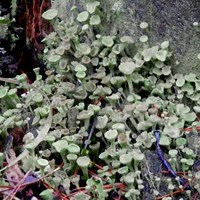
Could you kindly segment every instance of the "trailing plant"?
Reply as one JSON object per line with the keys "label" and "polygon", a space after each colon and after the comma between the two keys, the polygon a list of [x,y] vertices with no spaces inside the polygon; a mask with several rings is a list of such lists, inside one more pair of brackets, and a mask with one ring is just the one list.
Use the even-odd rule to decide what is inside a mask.
{"label": "trailing plant", "polygon": [[[159,177],[163,175],[153,167],[148,167],[151,163],[147,156],[149,151],[156,156],[156,165],[162,165],[155,153],[155,146],[159,147],[159,157],[163,159],[161,148],[163,148],[168,156],[171,167],[167,163],[168,169],[191,173],[191,167],[199,156],[199,143],[189,144],[189,132],[197,133],[199,123],[197,119],[200,110],[199,91],[199,78],[194,74],[185,75],[172,73],[172,55],[168,40],[156,45],[151,45],[147,30],[148,26],[147,22],[142,22],[140,26],[144,33],[138,40],[129,36],[105,35],[100,32],[103,20],[99,1],[87,1],[83,11],[79,13],[76,7],[72,7],[71,12],[73,13],[71,21],[60,21],[57,17],[59,11],[53,8],[43,13],[43,18],[50,21],[53,27],[54,31],[47,35],[43,41],[46,45],[42,56],[47,67],[47,77],[44,81],[36,68],[36,81],[30,85],[26,81],[26,75],[22,74],[14,79],[0,79],[6,83],[0,88],[1,110],[0,122],[1,138],[7,138],[11,135],[15,140],[15,135],[10,132],[17,127],[25,130],[23,137],[23,150],[7,167],[3,168],[1,172],[7,169],[21,160],[20,167],[26,172],[30,169],[37,173],[37,177],[43,179],[46,185],[52,185],[48,189],[43,191],[40,195],[42,199],[51,199],[59,194],[64,199],[110,199],[114,198],[141,199],[145,196],[146,186],[151,187],[152,200],[163,193]],[[165,193],[170,193],[176,187],[183,187],[178,180],[169,177]],[[199,191],[198,185],[189,176],[188,181],[191,188],[195,187]],[[10,147],[8,142],[4,151],[5,155],[9,154]],[[160,130],[159,140],[154,135],[154,130]],[[190,189],[191,193],[187,192],[184,196],[189,196],[194,193],[196,189]],[[62,193],[56,190],[61,184],[63,188]],[[4,196],[10,196],[7,192],[3,191]],[[194,176],[198,179],[198,175],[195,171]],[[23,94],[19,95],[20,90]]]}

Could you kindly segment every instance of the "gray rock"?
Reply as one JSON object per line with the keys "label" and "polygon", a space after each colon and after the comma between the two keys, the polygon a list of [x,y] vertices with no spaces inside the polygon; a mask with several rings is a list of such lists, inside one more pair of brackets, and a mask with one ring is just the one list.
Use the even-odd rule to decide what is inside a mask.
{"label": "gray rock", "polygon": [[[200,51],[200,32],[195,31],[193,24],[194,21],[200,22],[200,1],[196,0],[148,0],[100,0],[103,6],[103,9],[105,13],[106,22],[104,24],[106,28],[105,33],[110,34],[130,35],[134,37],[137,42],[142,33],[138,25],[143,21],[147,22],[149,25],[149,34],[152,43],[163,42],[161,41],[169,40],[176,59],[180,62],[180,65],[173,67],[173,71],[186,74],[190,72],[194,72],[200,75],[200,63],[197,58],[197,56]],[[66,12],[69,18],[70,14],[69,10],[74,3],[81,11],[84,4],[85,0],[76,1],[72,0],[67,0],[63,1],[59,0],[54,2],[60,3],[62,8],[67,8],[68,12]]]}

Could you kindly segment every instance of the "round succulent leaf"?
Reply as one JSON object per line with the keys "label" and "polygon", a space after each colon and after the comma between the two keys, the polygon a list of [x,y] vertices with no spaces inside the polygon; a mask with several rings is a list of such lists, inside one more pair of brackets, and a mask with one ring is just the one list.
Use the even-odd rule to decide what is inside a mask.
{"label": "round succulent leaf", "polygon": [[112,92],[112,90],[108,87],[103,87],[102,91],[103,89],[103,94],[107,95],[106,96],[111,94]]}
{"label": "round succulent leaf", "polygon": [[162,75],[162,69],[157,68],[153,68],[152,72],[158,76]]}
{"label": "round succulent leaf", "polygon": [[118,131],[119,132],[124,132],[125,130],[125,125],[122,123],[116,123],[112,125],[112,129],[114,129]]}
{"label": "round succulent leaf", "polygon": [[39,194],[42,199],[45,200],[52,200],[54,195],[53,194],[54,190],[53,192],[53,189],[47,189],[45,190],[44,190]]}
{"label": "round succulent leaf", "polygon": [[47,20],[53,20],[58,14],[58,10],[56,9],[50,8],[52,9],[50,9],[46,11],[42,14],[42,17]]}
{"label": "round succulent leaf", "polygon": [[31,151],[35,149],[36,147],[36,145],[32,142],[33,143],[26,144],[25,147],[26,149]]}
{"label": "round succulent leaf", "polygon": [[200,106],[194,106],[193,109],[196,113],[200,113]]}
{"label": "round succulent leaf", "polygon": [[85,83],[85,90],[89,92],[94,92],[96,88],[96,84],[93,82],[89,80],[89,81]]}
{"label": "round succulent leaf", "polygon": [[[98,66],[99,62],[99,58],[95,57],[91,59],[91,62],[93,66]],[[104,74],[103,78],[105,76]],[[93,73],[92,75],[94,75]]]}
{"label": "round succulent leaf", "polygon": [[89,157],[85,156],[83,156],[79,157],[76,161],[76,163],[77,163],[79,167],[83,168],[87,168],[89,165],[91,161]]}
{"label": "round succulent leaf", "polygon": [[57,48],[56,47],[55,53],[58,55],[62,56],[64,54],[65,50],[65,48],[60,46]]}
{"label": "round succulent leaf", "polygon": [[72,197],[71,200],[90,200],[91,198],[91,196],[87,194],[86,194],[83,192],[79,192],[75,194],[73,199]]}
{"label": "round succulent leaf", "polygon": [[126,77],[120,76],[113,76],[115,77],[111,77],[110,82],[112,85],[117,86],[118,86],[118,89],[125,81],[126,83]]}
{"label": "round succulent leaf", "polygon": [[85,31],[89,29],[89,25],[87,24],[86,24],[82,26],[82,31]]}
{"label": "round succulent leaf", "polygon": [[69,82],[62,82],[61,85],[62,89],[66,92],[68,93],[73,92],[75,91],[76,87],[73,83]]}
{"label": "round succulent leaf", "polygon": [[148,23],[146,22],[141,22],[140,24],[140,28],[143,29],[144,29],[148,28]]}
{"label": "round succulent leaf", "polygon": [[88,107],[88,111],[90,109],[94,111],[95,113],[99,112],[101,108],[100,107],[99,105],[89,104]]}
{"label": "round succulent leaf", "polygon": [[176,145],[179,146],[184,146],[187,142],[186,138],[185,138],[180,137],[176,139]]}
{"label": "round succulent leaf", "polygon": [[196,74],[192,73],[189,74],[184,76],[185,80],[189,82],[194,82],[198,79],[196,79]]}
{"label": "round succulent leaf", "polygon": [[195,89],[196,91],[200,91],[200,80],[196,81],[195,82]]}
{"label": "round succulent leaf", "polygon": [[75,58],[80,59],[82,59],[80,58],[84,55],[79,51],[75,51],[74,56]]}
{"label": "round succulent leaf", "polygon": [[170,75],[171,73],[171,66],[164,66],[162,69],[162,74],[166,76]]}
{"label": "round succulent leaf", "polygon": [[138,52],[134,55],[133,59],[135,59],[133,60],[137,62],[143,59],[143,57],[141,53],[139,52]]}
{"label": "round succulent leaf", "polygon": [[121,164],[119,160],[113,160],[111,164],[111,165],[114,169],[119,168]]}
{"label": "round succulent leaf", "polygon": [[134,83],[144,82],[142,81],[144,81],[144,77],[138,73],[133,73],[131,76],[132,79]]}
{"label": "round succulent leaf", "polygon": [[188,161],[185,163],[189,166],[193,166],[195,161],[193,160],[195,159],[190,158],[186,160]]}
{"label": "round succulent leaf", "polygon": [[129,183],[129,185],[134,183],[135,179],[134,175],[136,174],[130,173],[129,173],[123,177],[124,182],[128,185]]}
{"label": "round succulent leaf", "polygon": [[124,49],[124,44],[115,44],[112,49],[112,52],[115,54],[120,54]]}
{"label": "round succulent leaf", "polygon": [[91,50],[90,46],[86,43],[79,43],[76,47],[79,52],[83,55],[88,55],[91,51]]}
{"label": "round succulent leaf", "polygon": [[7,95],[8,91],[9,88],[5,87],[1,88],[0,89],[0,98],[3,98]]}
{"label": "round succulent leaf", "polygon": [[0,124],[2,124],[4,122],[5,118],[1,116],[0,117]]}
{"label": "round succulent leaf", "polygon": [[172,83],[168,82],[167,82],[163,84],[164,88],[167,89],[172,89],[170,88],[174,85]]}
{"label": "round succulent leaf", "polygon": [[116,139],[118,135],[118,134],[117,130],[109,130],[104,133],[104,137],[109,141],[112,141]]}
{"label": "round succulent leaf", "polygon": [[60,59],[59,63],[59,67],[62,69],[65,69],[67,67],[68,61],[67,59]]}
{"label": "round succulent leaf", "polygon": [[126,165],[130,163],[131,163],[132,159],[132,157],[131,153],[126,153],[128,154],[124,154],[120,155],[119,159],[121,163],[122,164]]}
{"label": "round succulent leaf", "polygon": [[108,47],[112,47],[114,44],[113,37],[111,36],[103,36],[102,39],[102,44],[103,44]]}
{"label": "round succulent leaf", "polygon": [[170,124],[174,124],[178,122],[178,117],[175,115],[173,115],[169,117],[169,122]]}
{"label": "round succulent leaf", "polygon": [[104,116],[98,116],[97,118],[97,122],[95,127],[98,129],[100,129],[100,130],[105,128],[108,122],[108,118],[105,114]]}
{"label": "round succulent leaf", "polygon": [[161,50],[157,51],[155,55],[157,59],[163,62],[166,61],[168,51],[164,50]]}
{"label": "round succulent leaf", "polygon": [[152,58],[153,54],[152,53],[152,49],[150,48],[146,49],[144,49],[141,53],[143,57],[144,61],[149,62]]}
{"label": "round succulent leaf", "polygon": [[89,64],[91,61],[90,57],[85,55],[84,55],[81,60],[81,62],[85,64]]}
{"label": "round succulent leaf", "polygon": [[139,38],[140,42],[144,43],[148,41],[148,36],[147,35],[143,35]]}
{"label": "round succulent leaf", "polygon": [[95,46],[94,45],[91,49],[90,55],[93,57],[98,55],[97,54],[99,53],[99,47]]}
{"label": "round succulent leaf", "polygon": [[59,55],[50,55],[48,59],[48,60],[50,63],[54,63],[58,62],[61,58],[61,56]]}
{"label": "round succulent leaf", "polygon": [[7,129],[8,128],[13,128],[16,116],[14,115],[11,116],[7,118],[6,119],[3,123],[3,127]]}
{"label": "round succulent leaf", "polygon": [[55,141],[56,140],[55,136],[51,135],[47,135],[44,139],[44,141],[47,141],[51,143]]}
{"label": "round succulent leaf", "polygon": [[56,150],[59,154],[60,153],[66,150],[68,145],[68,142],[65,140],[59,140],[55,142],[51,145],[56,149]]}
{"label": "round succulent leaf", "polygon": [[89,119],[93,114],[94,116],[94,111],[92,110],[84,110],[82,111],[77,115],[77,119],[82,120]]}
{"label": "round succulent leaf", "polygon": [[161,48],[163,49],[167,49],[169,46],[169,41],[165,41],[161,43]]}
{"label": "round succulent leaf", "polygon": [[26,82],[27,75],[24,73],[20,74],[22,75],[17,75],[16,78],[19,82]]}
{"label": "round succulent leaf", "polygon": [[193,101],[198,101],[200,98],[200,93],[197,93],[193,94],[187,97],[189,98]]}
{"label": "round succulent leaf", "polygon": [[136,105],[136,110],[140,112],[146,112],[148,109],[148,105],[145,103],[140,103]]}
{"label": "round succulent leaf", "polygon": [[152,123],[148,121],[140,121],[137,125],[137,130],[142,131],[149,129],[151,126],[152,128]]}
{"label": "round succulent leaf", "polygon": [[125,132],[121,132],[118,136],[117,142],[120,144],[127,144],[129,142],[129,138],[128,134],[124,133]]}
{"label": "round succulent leaf", "polygon": [[175,149],[171,149],[170,151],[169,149],[169,155],[172,157],[176,157],[178,153],[179,152]]}
{"label": "round succulent leaf", "polygon": [[136,63],[136,68],[140,68],[144,65],[145,61],[143,60],[137,60]]}
{"label": "round succulent leaf", "polygon": [[49,161],[45,159],[40,158],[40,159],[37,160],[38,165],[41,167],[46,167],[49,163]]}
{"label": "round succulent leaf", "polygon": [[183,116],[183,117],[186,122],[191,122],[195,121],[195,120],[197,117],[195,113],[193,112],[189,113],[186,113],[188,114]]}
{"label": "round succulent leaf", "polygon": [[68,145],[67,148],[68,152],[71,154],[79,154],[80,152],[80,147],[76,144],[72,143]]}
{"label": "round succulent leaf", "polygon": [[178,127],[174,126],[165,126],[164,130],[163,131],[164,134],[169,136],[171,138],[175,138],[175,139],[179,137],[180,137],[180,129]]}
{"label": "round succulent leaf", "polygon": [[102,160],[106,160],[107,159],[109,155],[107,151],[103,151],[105,152],[100,153],[99,158]]}
{"label": "round succulent leaf", "polygon": [[162,120],[161,119],[158,115],[154,114],[156,115],[150,115],[148,119],[148,121],[150,121],[152,123],[158,123]]}
{"label": "round succulent leaf", "polygon": [[90,1],[86,3],[86,9],[90,14],[94,13],[98,5],[99,7],[100,3],[99,1]]}
{"label": "round succulent leaf", "polygon": [[81,79],[85,78],[86,74],[84,71],[80,71],[76,73],[76,77],[80,79]]}
{"label": "round succulent leaf", "polygon": [[81,64],[77,64],[75,68],[75,71],[78,72],[84,72],[88,69],[83,65]]}
{"label": "round succulent leaf", "polygon": [[176,81],[176,86],[178,87],[182,87],[185,83],[185,78],[182,76],[184,75],[180,76],[179,76]]}
{"label": "round succulent leaf", "polygon": [[117,171],[120,175],[124,175],[128,173],[129,172],[129,168],[126,166],[119,168]]}
{"label": "round succulent leaf", "polygon": [[77,20],[80,22],[84,22],[88,20],[89,16],[89,15],[88,11],[84,11],[80,13],[79,13],[77,17]]}
{"label": "round succulent leaf", "polygon": [[81,100],[86,98],[87,96],[87,91],[85,89],[84,90],[82,86],[79,86],[76,90],[74,94],[73,92],[73,97],[76,99],[80,99],[78,100],[82,99]]}
{"label": "round succulent leaf", "polygon": [[[9,18],[8,17],[0,16],[0,25],[6,25],[10,23],[8,22],[11,22]],[[3,35],[6,33],[2,32]]]}
{"label": "round succulent leaf", "polygon": [[17,89],[15,88],[13,88],[9,90],[7,94],[9,96],[11,96],[17,94]]}
{"label": "round succulent leaf", "polygon": [[194,92],[194,88],[190,83],[186,82],[182,87],[181,90],[185,92],[187,92],[188,95],[192,95]]}
{"label": "round succulent leaf", "polygon": [[200,172],[199,171],[195,173],[195,176],[196,180],[200,180]]}
{"label": "round succulent leaf", "polygon": [[176,107],[176,112],[178,115],[182,115],[181,116],[186,114],[189,113],[190,109],[189,107],[184,105],[185,104],[177,104]]}
{"label": "round succulent leaf", "polygon": [[142,161],[144,159],[144,155],[141,151],[140,149],[134,149],[131,151],[132,157],[133,159],[137,161]]}
{"label": "round succulent leaf", "polygon": [[120,39],[121,42],[124,43],[131,43],[129,44],[134,43],[134,41],[132,37],[130,36],[122,36]]}
{"label": "round succulent leaf", "polygon": [[155,64],[156,67],[160,69],[161,68],[164,66],[164,62],[162,62],[158,60],[156,60],[154,64]]}
{"label": "round succulent leaf", "polygon": [[170,137],[169,137],[165,135],[161,135],[159,143],[161,146],[169,146],[171,142],[171,141]]}
{"label": "round succulent leaf", "polygon": [[121,72],[126,75],[131,75],[136,68],[136,66],[134,62],[123,62],[125,63],[121,63],[119,66],[119,68],[120,72]]}
{"label": "round succulent leaf", "polygon": [[120,99],[120,95],[117,93],[111,95],[106,97],[106,99],[109,101],[113,101],[111,102],[116,101]]}
{"label": "round succulent leaf", "polygon": [[90,25],[99,25],[101,23],[101,19],[100,19],[99,15],[94,15],[90,17]]}
{"label": "round succulent leaf", "polygon": [[150,148],[152,146],[153,142],[153,140],[152,140],[150,135],[145,131],[143,132],[139,135],[138,136],[136,139],[137,142],[142,143],[145,147]]}
{"label": "round succulent leaf", "polygon": [[43,101],[43,95],[40,93],[35,93],[35,94],[32,99],[33,101],[34,102],[39,103]]}
{"label": "round succulent leaf", "polygon": [[76,154],[67,154],[67,160],[72,161],[76,161],[78,157]]}

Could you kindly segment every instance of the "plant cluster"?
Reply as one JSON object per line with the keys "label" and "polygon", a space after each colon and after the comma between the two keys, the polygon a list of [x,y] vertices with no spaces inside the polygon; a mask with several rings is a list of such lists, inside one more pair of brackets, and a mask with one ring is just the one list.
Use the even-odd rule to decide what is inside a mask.
{"label": "plant cluster", "polygon": [[[16,76],[16,73],[17,69],[16,62],[13,56],[11,55],[9,55],[8,51],[12,50],[14,46],[17,39],[17,37],[11,32],[11,28],[9,27],[13,26],[15,19],[14,19],[16,8],[16,2],[17,1],[13,0],[11,2],[10,15],[8,12],[1,4],[3,4],[4,3],[0,3],[0,76],[8,77],[12,77]],[[9,39],[9,43],[8,41]]]}
{"label": "plant cluster", "polygon": [[[150,171],[143,175],[142,170],[144,165],[148,164],[146,158],[146,151],[155,151],[155,144],[156,140],[153,131],[157,129],[161,131],[159,144],[166,150],[170,164],[175,171],[187,172],[191,175],[191,168],[198,157],[199,145],[198,141],[192,146],[188,146],[188,130],[183,128],[190,126],[193,134],[196,134],[199,123],[197,119],[200,111],[200,79],[194,74],[185,75],[172,73],[172,53],[169,47],[169,42],[165,41],[160,44],[152,45],[149,40],[148,30],[149,28],[147,22],[142,22],[140,26],[144,33],[137,42],[131,36],[102,35],[100,31],[103,24],[99,1],[87,1],[83,12],[78,12],[77,7],[72,7],[73,16],[70,22],[60,21],[57,17],[59,11],[53,8],[43,13],[43,18],[50,21],[54,29],[43,41],[45,45],[43,57],[47,67],[47,78],[43,81],[36,68],[36,80],[32,85],[27,84],[25,74],[17,76],[15,80],[6,80],[6,85],[0,88],[1,111],[0,122],[1,137],[7,137],[10,129],[27,126],[27,132],[23,138],[23,149],[27,152],[20,167],[25,171],[32,170],[40,177],[52,172],[63,162],[63,166],[50,176],[43,179],[54,188],[63,186],[66,196],[71,199],[102,199],[118,197],[133,200],[142,198],[145,192],[145,175],[149,176],[152,182],[156,182],[152,187],[152,198],[156,198],[160,190],[160,177],[151,175]],[[175,187],[181,186],[178,181],[169,178],[166,193],[173,191]],[[42,199],[53,199],[54,191],[49,188],[40,194]],[[199,171],[194,175],[197,181],[193,184],[191,176],[188,180],[200,193],[199,178]],[[18,93],[19,90],[24,92],[20,97]],[[187,191],[186,196],[192,195]],[[1,185],[6,184],[3,180]]]}

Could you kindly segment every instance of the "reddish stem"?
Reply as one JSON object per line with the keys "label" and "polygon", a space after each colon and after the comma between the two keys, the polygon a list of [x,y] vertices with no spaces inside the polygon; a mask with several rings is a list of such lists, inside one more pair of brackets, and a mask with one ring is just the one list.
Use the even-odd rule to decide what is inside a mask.
{"label": "reddish stem", "polygon": [[193,200],[198,200],[199,194],[199,192],[197,191],[194,196]]}
{"label": "reddish stem", "polygon": [[104,96],[103,96],[99,98],[94,104],[97,105],[106,97]]}
{"label": "reddish stem", "polygon": [[98,169],[103,170],[103,167],[93,162],[91,163],[98,168]]}
{"label": "reddish stem", "polygon": [[[188,172],[176,172],[176,174],[181,175],[188,174]],[[164,170],[160,172],[163,174],[169,174],[171,172],[167,171]]]}

